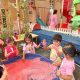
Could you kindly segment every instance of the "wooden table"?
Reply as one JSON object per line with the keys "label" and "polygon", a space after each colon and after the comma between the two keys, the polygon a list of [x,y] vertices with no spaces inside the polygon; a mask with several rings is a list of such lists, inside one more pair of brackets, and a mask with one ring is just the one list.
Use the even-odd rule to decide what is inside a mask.
{"label": "wooden table", "polygon": [[37,38],[38,40],[39,35],[31,33],[29,34],[31,34],[33,39],[36,39],[36,44],[37,42]]}

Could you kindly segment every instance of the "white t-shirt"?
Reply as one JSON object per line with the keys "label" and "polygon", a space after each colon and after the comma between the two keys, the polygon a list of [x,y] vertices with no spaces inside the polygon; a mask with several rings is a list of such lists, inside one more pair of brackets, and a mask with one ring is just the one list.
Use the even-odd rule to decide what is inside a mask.
{"label": "white t-shirt", "polygon": [[35,53],[35,49],[37,46],[37,44],[33,42],[32,44],[24,45],[23,48],[23,52],[26,53],[33,53],[34,54]]}

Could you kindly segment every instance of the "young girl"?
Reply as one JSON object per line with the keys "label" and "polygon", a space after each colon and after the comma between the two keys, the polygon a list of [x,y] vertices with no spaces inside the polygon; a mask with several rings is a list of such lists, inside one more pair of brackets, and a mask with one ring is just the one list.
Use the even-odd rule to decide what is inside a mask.
{"label": "young girl", "polygon": [[14,40],[18,40],[19,36],[18,33],[14,33],[14,37],[13,35]]}
{"label": "young girl", "polygon": [[35,54],[35,48],[39,48],[40,47],[40,43],[38,46],[34,41],[33,43],[32,35],[29,33],[28,32],[25,36],[24,41],[25,39],[26,45],[23,46],[23,58],[25,58],[25,54],[32,53],[30,54]]}
{"label": "young girl", "polygon": [[59,34],[55,34],[53,38],[53,43],[48,46],[47,48],[46,43],[45,41],[43,44],[44,51],[45,50],[51,50],[50,55],[50,60],[52,60],[54,65],[59,66],[60,66],[61,62],[61,58],[60,58],[63,52],[62,51],[62,47],[60,45],[62,40],[62,36]]}
{"label": "young girl", "polygon": [[18,55],[19,53],[18,49],[17,48],[14,44],[14,39],[12,37],[8,37],[6,40],[6,42],[5,53],[5,57],[8,59],[12,58]]}
{"label": "young girl", "polygon": [[7,77],[7,71],[5,66],[4,65],[0,65],[0,80],[8,80]]}
{"label": "young girl", "polygon": [[77,51],[76,50],[75,46],[71,43],[66,43],[68,44],[65,44],[63,48],[63,53],[64,51],[65,56],[62,61],[61,65],[58,71],[57,72],[57,77],[58,75],[61,79],[62,80],[74,80],[73,76],[73,72],[75,69],[74,57]]}

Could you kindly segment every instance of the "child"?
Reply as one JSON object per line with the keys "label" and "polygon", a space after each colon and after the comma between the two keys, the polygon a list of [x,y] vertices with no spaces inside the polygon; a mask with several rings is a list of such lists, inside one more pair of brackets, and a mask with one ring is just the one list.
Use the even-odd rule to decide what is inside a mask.
{"label": "child", "polygon": [[62,36],[59,34],[55,34],[53,38],[53,43],[47,47],[44,42],[43,47],[45,50],[51,50],[50,55],[50,60],[52,60],[54,65],[59,66],[60,66],[61,62],[61,58],[60,57],[62,54],[62,47],[60,45],[62,40]]}
{"label": "child", "polygon": [[0,40],[0,62],[2,60],[1,57],[2,57],[3,49],[4,42],[1,38]]}
{"label": "child", "polygon": [[4,65],[0,65],[0,80],[8,80],[7,77],[7,71],[5,66]]}
{"label": "child", "polygon": [[58,71],[57,72],[57,77],[58,75],[61,79],[62,80],[74,80],[73,76],[73,72],[75,69],[74,57],[77,51],[76,50],[75,46],[71,43],[66,43],[68,44],[65,44],[63,48],[63,53],[64,51],[65,56],[62,61],[61,65]]}
{"label": "child", "polygon": [[43,47],[43,43],[45,45],[47,45],[47,43],[46,39],[43,39],[41,43],[40,44],[41,47]]}
{"label": "child", "polygon": [[34,41],[33,43],[32,35],[29,33],[28,32],[25,36],[24,41],[25,39],[26,45],[23,46],[23,60],[24,58],[26,53],[29,54],[27,53],[35,54],[35,48],[39,48],[40,47],[40,43],[38,46]]}
{"label": "child", "polygon": [[5,48],[5,57],[8,59],[12,58],[18,55],[19,53],[17,48],[14,44],[14,39],[12,37],[8,37],[6,40],[6,44],[7,46]]}
{"label": "child", "polygon": [[18,40],[19,35],[16,33],[14,33],[14,37],[13,35],[14,40]]}
{"label": "child", "polygon": [[1,38],[0,40],[0,45],[3,45],[4,43],[4,42]]}
{"label": "child", "polygon": [[50,29],[52,29],[52,30],[58,27],[59,22],[57,14],[57,10],[55,9],[53,13],[53,14],[50,15],[49,19]]}

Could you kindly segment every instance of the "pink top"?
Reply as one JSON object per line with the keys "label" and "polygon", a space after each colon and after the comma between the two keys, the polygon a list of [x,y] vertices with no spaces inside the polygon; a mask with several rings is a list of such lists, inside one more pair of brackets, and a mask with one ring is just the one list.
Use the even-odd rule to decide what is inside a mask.
{"label": "pink top", "polygon": [[60,67],[61,74],[66,75],[73,75],[73,72],[75,68],[74,60],[70,61],[65,58],[64,58]]}
{"label": "pink top", "polygon": [[49,21],[51,29],[54,29],[58,24],[58,17],[55,13],[55,15],[50,15]]}
{"label": "pink top", "polygon": [[34,43],[23,46],[23,51],[26,53],[33,53],[34,55],[35,51],[35,47],[37,47],[36,43],[32,42]]}
{"label": "pink top", "polygon": [[11,46],[6,46],[5,49],[6,49],[8,54],[11,52],[12,52],[11,55],[8,56],[8,60],[9,59],[18,55],[18,51],[15,45]]}

